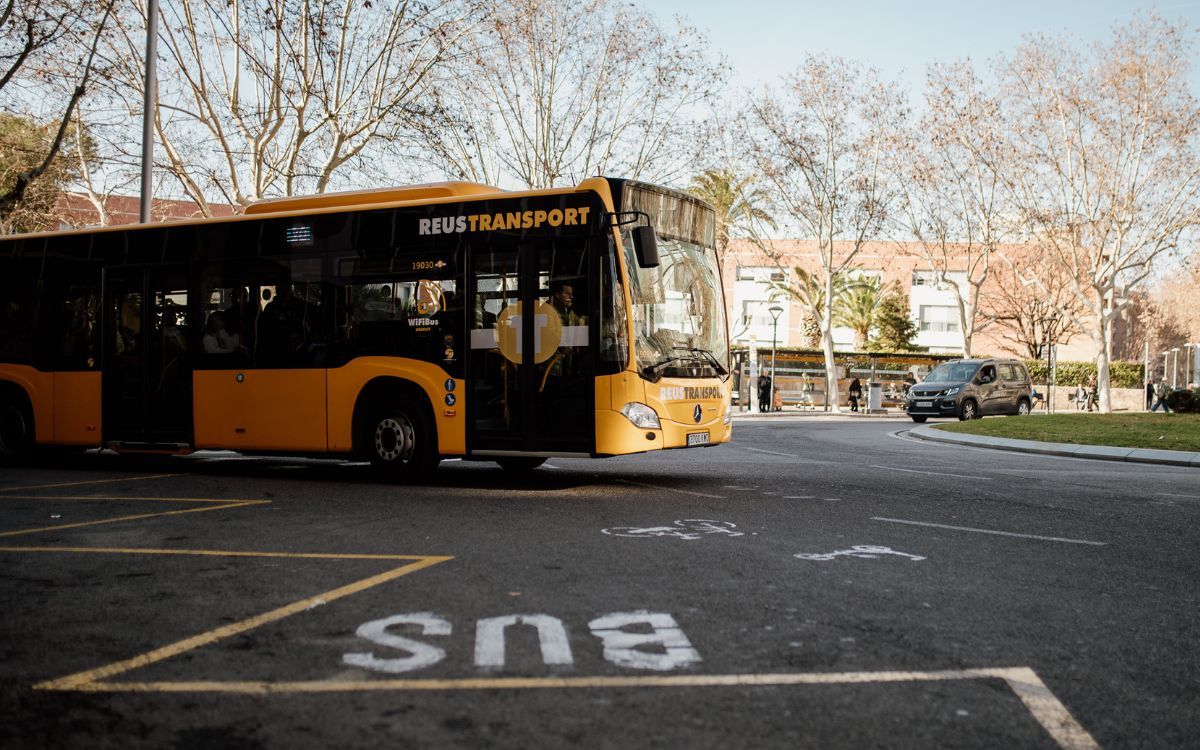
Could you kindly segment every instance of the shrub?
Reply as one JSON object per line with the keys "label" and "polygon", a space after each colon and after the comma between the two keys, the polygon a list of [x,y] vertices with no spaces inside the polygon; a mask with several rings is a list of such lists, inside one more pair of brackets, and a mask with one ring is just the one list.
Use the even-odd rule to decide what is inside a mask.
{"label": "shrub", "polygon": [[[1057,362],[1057,377],[1054,384],[1058,386],[1074,387],[1082,383],[1086,384],[1097,372],[1095,362]],[[1144,385],[1143,375],[1144,369],[1142,363],[1115,361],[1110,364],[1110,386],[1114,388],[1140,388]],[[1034,382],[1046,382],[1046,362],[1042,360],[1024,360]]]}
{"label": "shrub", "polygon": [[1173,412],[1188,413],[1200,413],[1200,388],[1194,390],[1180,389],[1174,391],[1168,394],[1166,398],[1166,404]]}

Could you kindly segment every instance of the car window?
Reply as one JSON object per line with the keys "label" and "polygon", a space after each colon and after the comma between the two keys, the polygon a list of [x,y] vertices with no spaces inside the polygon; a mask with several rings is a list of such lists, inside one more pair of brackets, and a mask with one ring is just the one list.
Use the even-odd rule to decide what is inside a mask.
{"label": "car window", "polygon": [[1002,378],[1007,381],[1019,381],[1020,378],[1015,367],[1010,364],[1002,364],[998,366]]}
{"label": "car window", "polygon": [[980,381],[986,379],[994,383],[996,379],[996,371],[994,365],[985,365],[980,372]]}
{"label": "car window", "polygon": [[974,363],[956,362],[941,364],[927,376],[923,382],[934,383],[942,382],[951,383],[965,382],[971,379],[974,375],[978,365]]}

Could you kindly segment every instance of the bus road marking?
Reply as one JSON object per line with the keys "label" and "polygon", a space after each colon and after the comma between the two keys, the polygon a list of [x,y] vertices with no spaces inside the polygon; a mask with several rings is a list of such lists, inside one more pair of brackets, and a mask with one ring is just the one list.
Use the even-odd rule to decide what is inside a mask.
{"label": "bus road marking", "polygon": [[716,499],[726,499],[725,496],[697,492],[670,487],[666,487],[622,478],[617,478],[615,481],[626,484],[638,486],[664,491],[672,492],[694,496]]}
{"label": "bus road marking", "polygon": [[4,532],[0,532],[0,538],[85,527],[151,518],[213,511],[270,504],[271,500],[249,500],[245,501],[229,502],[224,504],[181,510],[139,514],[99,520]]}
{"label": "bus road marking", "polygon": [[46,489],[95,484],[161,479],[182,476],[182,474],[169,474],[127,477],[115,479],[106,479],[38,485],[27,485],[4,488],[0,488],[0,493]]}
{"label": "bus road marking", "polygon": [[414,561],[399,567],[240,621],[211,630],[121,661],[34,685],[34,690],[78,690],[95,691],[122,690],[122,685],[102,682],[108,678],[147,666],[228,638],[307,610],[368,589],[406,575],[452,559],[447,556],[404,556]]}
{"label": "bus road marking", "polygon": [[1085,545],[1098,546],[1105,546],[1108,544],[1104,542],[1065,538],[976,528],[941,524],[883,517],[872,517],[871,520],[884,522],[970,532],[1001,536]]}

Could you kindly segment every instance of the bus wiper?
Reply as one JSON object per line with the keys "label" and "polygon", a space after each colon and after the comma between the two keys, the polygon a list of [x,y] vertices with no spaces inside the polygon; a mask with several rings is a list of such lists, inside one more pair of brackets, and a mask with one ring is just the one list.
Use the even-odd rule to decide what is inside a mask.
{"label": "bus wiper", "polygon": [[678,356],[670,356],[656,363],[642,367],[642,373],[650,377],[656,382],[661,379],[661,370],[667,366],[675,362],[686,361],[685,358]]}
{"label": "bus wiper", "polygon": [[726,369],[715,356],[711,351],[702,348],[686,347],[678,346],[673,349],[701,355],[713,368],[717,372],[719,376],[724,376],[729,373]]}

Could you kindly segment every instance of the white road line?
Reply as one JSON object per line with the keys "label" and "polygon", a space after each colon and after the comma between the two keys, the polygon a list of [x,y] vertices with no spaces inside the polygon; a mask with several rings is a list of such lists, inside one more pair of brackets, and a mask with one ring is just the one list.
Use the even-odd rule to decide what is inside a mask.
{"label": "white road line", "polygon": [[983,481],[992,481],[992,478],[986,477],[965,475],[949,473],[927,471],[907,469],[896,467],[877,465],[868,465],[872,468],[894,471],[931,475],[951,477],[969,479]]}
{"label": "white road line", "polygon": [[1200,495],[1192,495],[1161,492],[1155,494],[1161,496],[1179,498],[1200,500]]}
{"label": "white road line", "polygon": [[621,483],[655,489],[658,490],[672,492],[689,495],[717,499],[728,499],[724,496],[696,492],[646,483],[620,478],[615,480]]}
{"label": "white road line", "polygon": [[802,496],[784,496],[783,499],[815,499],[815,496],[811,495],[806,495]]}
{"label": "white road line", "polygon": [[755,448],[747,446],[738,446],[745,450],[761,453],[778,456],[792,458],[800,458],[795,454],[785,453],[762,449]]}
{"label": "white road line", "polygon": [[873,517],[870,519],[876,521],[970,532],[1002,536],[1087,545],[1096,546],[1104,546],[1108,543],[1094,541],[1036,535],[959,526],[941,524],[883,517]]}

